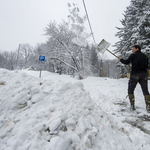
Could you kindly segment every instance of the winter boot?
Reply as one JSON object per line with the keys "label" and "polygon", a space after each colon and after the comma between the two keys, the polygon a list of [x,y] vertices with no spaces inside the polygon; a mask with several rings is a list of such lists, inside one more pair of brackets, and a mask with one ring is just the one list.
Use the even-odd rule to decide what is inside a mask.
{"label": "winter boot", "polygon": [[129,94],[130,106],[131,110],[135,110],[135,107],[134,102],[135,104],[134,94]]}
{"label": "winter boot", "polygon": [[149,112],[150,114],[150,95],[146,95],[144,96],[145,98],[146,108],[147,112]]}

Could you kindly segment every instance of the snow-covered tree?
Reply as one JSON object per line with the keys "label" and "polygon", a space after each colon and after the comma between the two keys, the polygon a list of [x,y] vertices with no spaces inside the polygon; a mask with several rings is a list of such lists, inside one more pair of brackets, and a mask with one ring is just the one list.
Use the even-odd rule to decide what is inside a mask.
{"label": "snow-covered tree", "polygon": [[19,50],[19,59],[20,57],[19,62],[21,66],[21,63],[23,67],[24,65],[25,69],[27,67],[27,63],[30,56],[33,52],[33,49],[31,45],[29,44],[20,44],[19,48],[18,52]]}
{"label": "snow-covered tree", "polygon": [[50,23],[46,29],[46,34],[48,38],[47,43],[47,49],[48,49],[47,53],[47,57],[49,57],[49,59],[54,59],[58,61],[59,61],[67,66],[68,66],[73,69],[78,73],[79,77],[79,78],[83,78],[82,73],[80,62],[81,54],[81,48],[77,45],[72,42],[72,40],[75,36],[75,34],[68,28],[68,24],[65,22],[64,21],[61,25],[60,23],[59,25],[54,22],[50,22]]}
{"label": "snow-covered tree", "polygon": [[10,70],[14,70],[16,63],[16,52],[14,52],[10,51],[10,52],[5,51],[2,53],[1,51],[0,56],[0,68],[5,68]]}
{"label": "snow-covered tree", "polygon": [[133,45],[137,44],[141,46],[143,52],[149,56],[150,55],[149,50],[150,52],[150,1],[148,0],[131,0],[131,2],[124,13],[124,19],[121,20],[122,27],[117,27],[118,31],[119,30],[116,35],[119,39],[119,40],[114,46],[116,47],[115,52],[122,57],[125,58],[127,57],[126,52],[127,52],[131,50]]}
{"label": "snow-covered tree", "polygon": [[87,70],[89,70],[90,66],[90,64],[85,66],[85,62],[87,64],[89,63],[89,57],[90,57],[88,53],[89,48],[87,46],[87,37],[90,35],[86,33],[86,31],[84,25],[86,18],[85,16],[81,17],[79,14],[79,9],[77,5],[68,3],[69,11],[69,16],[68,14],[69,22],[70,23],[63,22],[63,24],[57,25],[54,21],[53,23],[51,22],[46,29],[46,34],[48,37],[47,45],[49,50],[48,53],[51,59],[54,59],[61,62],[61,67],[62,69],[62,64],[64,64],[68,66],[78,73],[80,79],[82,79],[85,73],[87,74]]}

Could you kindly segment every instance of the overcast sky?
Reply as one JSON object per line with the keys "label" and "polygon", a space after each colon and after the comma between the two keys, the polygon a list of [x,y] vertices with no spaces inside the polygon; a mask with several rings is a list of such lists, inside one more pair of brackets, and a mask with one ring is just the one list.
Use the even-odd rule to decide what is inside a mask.
{"label": "overcast sky", "polygon": [[[0,0],[0,50],[7,51],[13,51],[17,49],[20,43],[26,43],[31,44],[34,48],[38,43],[42,43],[46,41],[46,37],[44,35],[44,30],[49,22],[54,20],[59,23],[63,20],[68,21],[68,17],[69,13],[67,3],[73,3],[78,4],[81,13],[85,13],[83,4],[83,0]],[[114,36],[117,31],[115,26],[121,27],[120,19],[123,19],[123,14],[126,8],[130,4],[130,0],[85,0],[86,5],[94,34],[95,39],[97,44],[103,39],[108,40],[106,41],[110,42],[112,46],[118,39]],[[112,48],[110,45],[110,51]]]}

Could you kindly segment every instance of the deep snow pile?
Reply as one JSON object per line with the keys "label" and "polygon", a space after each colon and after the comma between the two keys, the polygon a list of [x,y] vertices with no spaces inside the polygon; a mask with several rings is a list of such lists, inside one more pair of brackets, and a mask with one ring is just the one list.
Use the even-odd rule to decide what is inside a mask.
{"label": "deep snow pile", "polygon": [[[49,73],[47,73],[47,77],[41,79],[27,74],[21,71],[9,71],[4,69],[0,69],[0,109],[0,142],[1,150],[89,150],[104,150],[109,149],[114,150],[143,149],[148,149],[150,145],[149,140],[150,136],[143,133],[138,129],[134,130],[130,125],[124,124],[109,113],[100,108],[101,104],[96,105],[90,95],[85,89],[82,82],[74,79],[72,80],[68,75],[68,81],[56,80],[52,80]],[[37,72],[32,71],[31,71],[34,75]]]}

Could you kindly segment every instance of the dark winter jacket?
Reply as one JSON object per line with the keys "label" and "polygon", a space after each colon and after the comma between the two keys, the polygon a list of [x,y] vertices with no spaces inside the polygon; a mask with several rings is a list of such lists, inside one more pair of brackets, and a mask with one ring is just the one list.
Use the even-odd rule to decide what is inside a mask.
{"label": "dark winter jacket", "polygon": [[140,52],[142,51],[137,50],[139,51],[134,52],[136,53],[131,54],[127,60],[122,59],[120,60],[123,64],[127,64],[131,63],[132,64],[132,68],[131,72],[132,74],[137,73],[145,73],[143,72],[147,73],[148,69],[148,57],[144,54]]}

